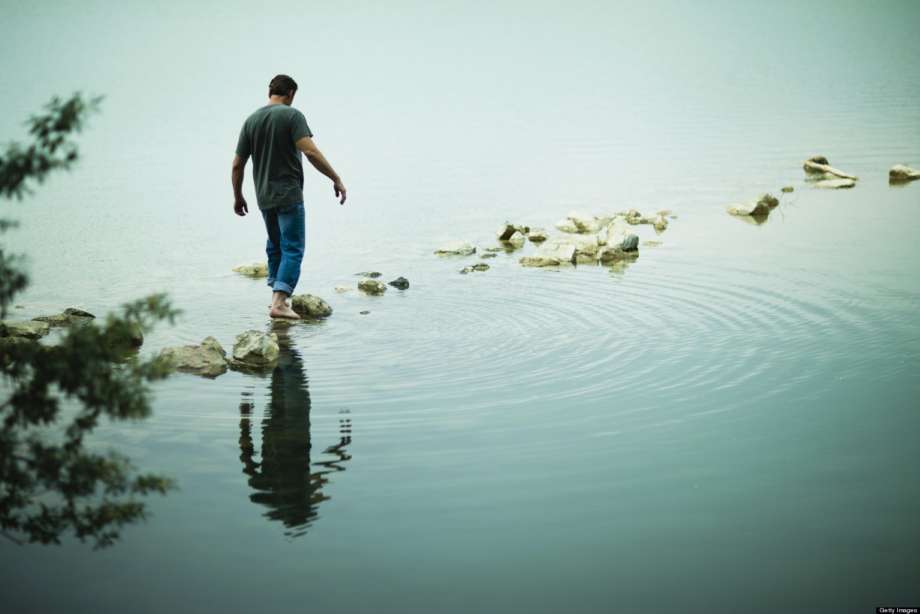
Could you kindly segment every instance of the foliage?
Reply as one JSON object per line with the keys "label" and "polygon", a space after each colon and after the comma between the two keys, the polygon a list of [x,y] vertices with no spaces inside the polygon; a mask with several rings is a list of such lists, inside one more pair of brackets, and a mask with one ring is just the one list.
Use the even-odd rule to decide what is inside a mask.
{"label": "foliage", "polygon": [[[155,295],[124,305],[118,313],[108,315],[100,324],[95,321],[68,327],[58,344],[46,344],[18,338],[0,337],[0,533],[14,542],[59,543],[62,536],[71,530],[81,541],[91,539],[96,547],[110,546],[118,537],[121,526],[145,518],[144,494],[164,493],[174,487],[172,481],[161,476],[137,473],[128,458],[113,452],[101,453],[89,449],[84,440],[103,417],[119,420],[144,418],[151,413],[148,383],[168,376],[169,366],[159,359],[140,360],[133,352],[139,337],[160,320],[173,321],[177,314],[164,295]],[[30,192],[29,181],[42,182],[51,171],[70,168],[79,158],[77,147],[68,137],[81,128],[88,114],[98,109],[100,98],[87,100],[77,93],[66,101],[55,98],[46,107],[46,111],[28,121],[33,142],[25,146],[10,143],[0,157],[0,197],[18,200]],[[28,279],[21,267],[21,258],[0,251],[0,314],[5,317],[15,296],[27,286]],[[0,234],[16,224],[0,219]]]}

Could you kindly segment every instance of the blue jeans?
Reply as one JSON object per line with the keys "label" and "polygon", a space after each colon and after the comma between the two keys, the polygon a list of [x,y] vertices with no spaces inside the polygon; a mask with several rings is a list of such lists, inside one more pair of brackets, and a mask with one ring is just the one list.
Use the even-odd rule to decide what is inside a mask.
{"label": "blue jeans", "polygon": [[265,222],[268,237],[266,244],[266,252],[268,260],[268,285],[274,290],[291,295],[298,281],[305,247],[305,212],[303,203],[260,211]]}

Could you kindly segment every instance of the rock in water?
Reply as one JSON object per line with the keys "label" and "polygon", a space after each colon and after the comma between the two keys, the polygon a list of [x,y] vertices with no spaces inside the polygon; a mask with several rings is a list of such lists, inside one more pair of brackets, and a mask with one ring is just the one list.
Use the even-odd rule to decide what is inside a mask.
{"label": "rock in water", "polygon": [[576,259],[576,246],[568,240],[562,239],[556,239],[547,241],[539,247],[534,255],[522,257],[519,262],[522,266],[531,267],[542,267],[557,266],[565,264],[574,264]]}
{"label": "rock in water", "polygon": [[465,267],[459,272],[462,274],[467,274],[471,272],[479,272],[486,271],[490,269],[490,265],[483,263],[478,263],[473,265]]}
{"label": "rock in water", "polygon": [[541,228],[534,228],[536,229],[531,229],[527,236],[530,241],[536,243],[540,243],[546,241],[548,238],[547,234],[545,230]]}
{"label": "rock in water", "polygon": [[806,173],[817,175],[831,175],[845,179],[857,180],[857,177],[830,166],[826,157],[822,156],[814,156],[804,161],[803,166]]}
{"label": "rock in water", "polygon": [[496,258],[497,254],[493,252],[482,252],[484,253],[480,254],[480,258],[485,259]]}
{"label": "rock in water", "polygon": [[381,273],[377,271],[369,271],[367,272],[363,272],[354,274],[357,276],[371,278],[375,279],[381,277]]}
{"label": "rock in water", "polygon": [[48,323],[40,321],[6,321],[0,321],[0,337],[4,337],[17,338],[31,340],[36,340],[48,334],[50,327]]}
{"label": "rock in water", "polygon": [[375,295],[383,294],[386,290],[387,286],[379,281],[371,279],[363,279],[358,282],[358,289],[368,294]]}
{"label": "rock in water", "polygon": [[337,285],[334,287],[334,291],[341,294],[342,293],[346,293],[352,290],[350,287],[341,285]]}
{"label": "rock in water", "polygon": [[268,277],[268,268],[267,263],[254,263],[247,265],[240,265],[233,268],[233,271],[249,277],[258,278]]}
{"label": "rock in water", "polygon": [[259,368],[273,365],[277,361],[280,351],[276,333],[265,333],[254,330],[249,330],[238,335],[234,344],[232,358],[235,365],[240,367]]}
{"label": "rock in water", "polygon": [[785,186],[780,189],[784,193],[790,193],[794,191],[794,187],[792,186]]}
{"label": "rock in water", "polygon": [[818,181],[813,185],[817,188],[828,189],[843,189],[855,187],[856,183],[853,179],[844,179],[840,178],[838,179],[826,179]]}
{"label": "rock in water", "polygon": [[410,284],[408,280],[401,276],[387,283],[389,285],[401,290],[405,290],[409,288]]}
{"label": "rock in water", "polygon": [[505,244],[515,249],[519,248],[523,246],[526,240],[525,235],[517,230],[505,241]]}
{"label": "rock in water", "polygon": [[603,263],[613,262],[635,256],[638,252],[638,236],[631,232],[629,222],[624,217],[618,217],[608,224],[603,234],[605,240],[597,255],[598,260]]}
{"label": "rock in water", "polygon": [[476,247],[466,242],[460,241],[453,241],[439,247],[433,254],[442,256],[449,255],[460,255],[464,256],[474,254],[476,251]]}
{"label": "rock in water", "polygon": [[668,225],[667,219],[663,215],[659,215],[654,218],[652,223],[655,230],[660,233],[667,229]]}
{"label": "rock in water", "polygon": [[319,319],[329,317],[333,312],[331,306],[324,300],[316,296],[308,294],[300,294],[291,297],[291,308],[299,315],[303,318],[312,319]]}
{"label": "rock in water", "polygon": [[728,213],[738,216],[767,216],[771,210],[777,206],[779,202],[777,198],[767,193],[764,194],[756,201],[746,203],[731,205],[727,208]]}
{"label": "rock in water", "polygon": [[51,326],[65,326],[86,323],[95,318],[94,314],[75,308],[67,308],[63,313],[45,316],[39,316],[32,319],[35,321],[45,322]]}
{"label": "rock in water", "polygon": [[228,362],[225,351],[216,339],[209,336],[202,341],[200,345],[189,345],[165,348],[161,351],[160,356],[170,362],[174,368],[180,371],[213,378],[223,374],[228,368]]}
{"label": "rock in water", "polygon": [[905,182],[920,179],[920,171],[907,166],[898,164],[892,167],[889,171],[889,180],[892,182]]}
{"label": "rock in water", "polygon": [[563,218],[555,223],[555,227],[559,230],[566,233],[570,233],[574,234],[579,232],[578,228],[572,220],[568,218]]}

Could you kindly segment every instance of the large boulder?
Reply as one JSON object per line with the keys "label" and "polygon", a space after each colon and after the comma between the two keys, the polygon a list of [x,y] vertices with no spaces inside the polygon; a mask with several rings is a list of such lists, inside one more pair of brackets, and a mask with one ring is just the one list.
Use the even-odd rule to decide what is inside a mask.
{"label": "large boulder", "polygon": [[318,319],[325,318],[331,315],[333,310],[329,304],[321,298],[310,294],[299,294],[291,297],[291,308],[299,315],[303,318],[310,319]]}
{"label": "large boulder", "polygon": [[268,268],[267,263],[259,262],[260,263],[246,264],[237,266],[232,269],[233,271],[252,278],[263,278],[268,276]]}
{"label": "large boulder", "polygon": [[32,319],[35,321],[44,322],[53,327],[58,326],[69,326],[75,324],[80,324],[89,322],[96,317],[93,314],[77,308],[66,308],[63,313],[44,316],[39,316]]}
{"label": "large boulder", "polygon": [[836,178],[838,179],[825,179],[818,181],[814,184],[814,187],[825,189],[845,189],[854,187],[857,183],[851,179]]}
{"label": "large boulder", "polygon": [[48,323],[39,321],[11,321],[5,320],[0,322],[0,337],[4,337],[17,338],[31,340],[36,340],[48,334],[50,327]]}
{"label": "large boulder", "polygon": [[476,251],[476,247],[469,243],[462,241],[452,241],[444,244],[434,251],[434,254],[439,256],[458,255],[464,256],[474,254]]}
{"label": "large boulder", "polygon": [[159,355],[168,361],[176,369],[180,371],[213,378],[222,374],[227,370],[229,363],[226,356],[226,352],[215,338],[209,336],[202,341],[200,345],[189,345],[164,348]]}
{"label": "large boulder", "polygon": [[368,294],[374,295],[378,295],[382,294],[386,291],[387,287],[384,283],[373,279],[363,279],[358,282],[358,289]]}
{"label": "large boulder", "polygon": [[855,180],[859,179],[856,176],[846,173],[829,165],[827,158],[823,156],[814,156],[804,161],[803,168],[806,172],[813,175],[834,176],[845,179]]}
{"label": "large boulder", "polygon": [[533,267],[540,267],[557,266],[565,264],[574,264],[576,260],[576,246],[567,239],[554,239],[543,243],[537,250],[534,255],[522,257],[519,262],[522,266]]}
{"label": "large boulder", "polygon": [[907,166],[898,164],[892,167],[889,171],[889,180],[892,182],[905,182],[920,179],[920,171]]}
{"label": "large boulder", "polygon": [[233,365],[242,368],[253,368],[257,369],[274,365],[277,361],[280,350],[277,335],[273,333],[266,333],[254,330],[250,330],[237,335],[232,354]]}
{"label": "large boulder", "polygon": [[766,216],[774,208],[779,204],[778,199],[770,194],[766,193],[755,201],[731,205],[727,209],[727,213],[738,216]]}

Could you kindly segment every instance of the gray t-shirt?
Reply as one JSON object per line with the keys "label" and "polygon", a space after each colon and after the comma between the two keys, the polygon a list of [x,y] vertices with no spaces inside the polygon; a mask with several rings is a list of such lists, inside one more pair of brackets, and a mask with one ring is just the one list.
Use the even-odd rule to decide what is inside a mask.
{"label": "gray t-shirt", "polygon": [[253,160],[253,173],[258,205],[262,210],[302,203],[304,175],[300,152],[294,144],[302,138],[313,136],[303,114],[298,110],[284,104],[269,104],[255,111],[245,120],[239,136],[236,154],[245,160],[251,156]]}

